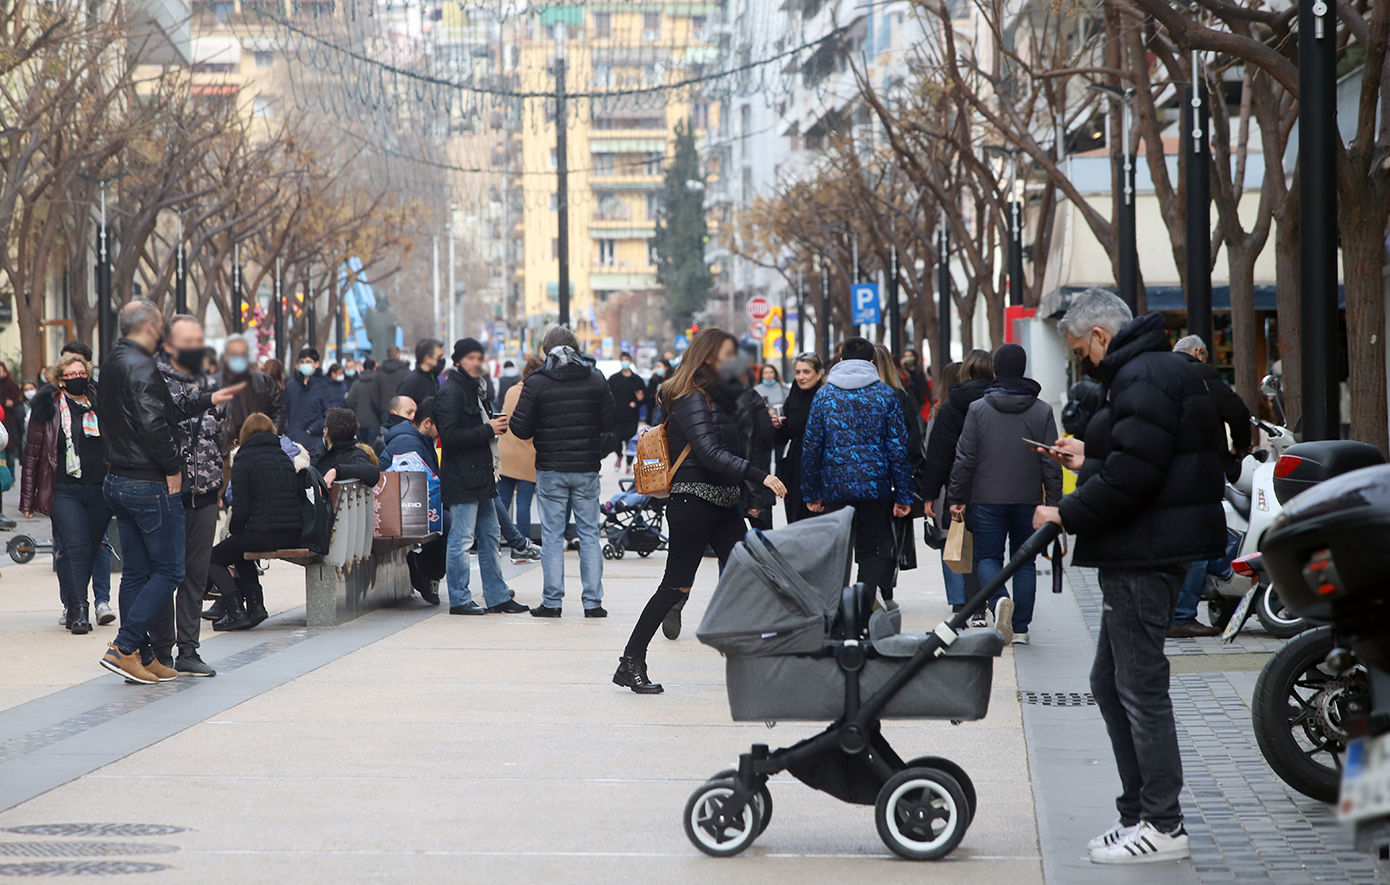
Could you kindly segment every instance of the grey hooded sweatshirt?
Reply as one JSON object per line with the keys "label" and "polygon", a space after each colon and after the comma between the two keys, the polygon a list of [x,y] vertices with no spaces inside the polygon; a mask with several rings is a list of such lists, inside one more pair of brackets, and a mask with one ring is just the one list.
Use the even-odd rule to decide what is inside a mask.
{"label": "grey hooded sweatshirt", "polygon": [[1034,380],[1025,378],[998,378],[982,398],[971,404],[958,442],[948,493],[949,504],[1058,505],[1062,496],[1062,467],[1052,459],[1039,454],[1021,440],[1025,438],[1050,443],[1059,437],[1052,407],[1037,398],[1041,388]]}

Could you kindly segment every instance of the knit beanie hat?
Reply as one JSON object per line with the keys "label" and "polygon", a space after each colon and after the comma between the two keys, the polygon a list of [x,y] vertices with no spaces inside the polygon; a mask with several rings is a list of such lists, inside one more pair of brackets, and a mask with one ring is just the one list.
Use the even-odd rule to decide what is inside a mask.
{"label": "knit beanie hat", "polygon": [[482,343],[472,337],[467,337],[458,340],[454,346],[452,354],[452,362],[456,364],[464,357],[472,353],[486,353]]}
{"label": "knit beanie hat", "polygon": [[1007,343],[1000,346],[996,351],[993,357],[993,365],[995,376],[999,378],[1023,378],[1027,365],[1026,351],[1019,344]]}

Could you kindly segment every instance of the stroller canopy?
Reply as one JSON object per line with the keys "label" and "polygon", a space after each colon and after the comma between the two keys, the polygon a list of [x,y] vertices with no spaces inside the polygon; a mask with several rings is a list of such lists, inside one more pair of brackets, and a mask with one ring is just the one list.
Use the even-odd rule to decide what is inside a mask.
{"label": "stroller canopy", "polygon": [[843,588],[848,584],[852,563],[852,510],[847,508],[837,512],[796,522],[786,527],[768,532],[750,531],[731,554],[697,632],[697,639],[731,657],[814,653],[820,650],[836,613]]}

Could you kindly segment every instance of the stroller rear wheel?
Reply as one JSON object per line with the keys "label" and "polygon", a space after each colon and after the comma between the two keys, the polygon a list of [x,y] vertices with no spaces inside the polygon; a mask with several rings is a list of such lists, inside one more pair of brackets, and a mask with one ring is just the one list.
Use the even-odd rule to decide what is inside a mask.
{"label": "stroller rear wheel", "polygon": [[906,768],[888,780],[879,792],[875,808],[875,820],[880,837],[890,850],[902,857],[912,860],[934,860],[948,855],[962,840],[968,825],[968,800],[956,779],[937,768]]}
{"label": "stroller rear wheel", "polygon": [[736,814],[726,813],[725,804],[735,791],[735,781],[728,779],[709,781],[692,793],[684,811],[684,825],[688,838],[702,852],[715,857],[730,857],[740,853],[753,843],[761,831],[761,816],[757,798],[747,804]]}
{"label": "stroller rear wheel", "polygon": [[965,795],[968,805],[968,812],[966,818],[967,827],[971,824],[978,806],[976,791],[972,780],[962,767],[956,763],[943,757],[927,756],[913,759],[906,763],[905,768],[935,768],[949,775],[955,779]]}
{"label": "stroller rear wheel", "polygon": [[[773,806],[771,794],[765,782],[753,796],[753,802],[759,806],[760,818],[759,836],[765,831],[771,822]],[[712,776],[707,783],[724,779],[733,779],[737,773],[735,769],[726,769]]]}

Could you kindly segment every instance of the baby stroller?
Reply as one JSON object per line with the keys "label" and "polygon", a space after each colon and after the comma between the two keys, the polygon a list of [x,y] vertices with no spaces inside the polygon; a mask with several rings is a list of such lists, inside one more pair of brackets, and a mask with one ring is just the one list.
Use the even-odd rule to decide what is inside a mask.
{"label": "baby stroller", "polygon": [[635,492],[633,479],[620,480],[620,492],[600,507],[606,518],[602,528],[606,540],[603,550],[604,559],[622,559],[628,549],[645,558],[659,550],[666,549],[667,538],[661,533],[665,501]]}
{"label": "baby stroller", "polygon": [[738,768],[719,772],[692,794],[684,810],[684,827],[689,840],[705,854],[724,858],[742,852],[763,832],[773,813],[767,778],[782,771],[847,803],[875,806],[876,829],[889,849],[908,860],[933,860],[946,856],[961,842],[976,810],[976,792],[962,767],[944,758],[926,755],[905,762],[884,739],[879,723],[882,718],[976,720],[986,716],[992,679],[992,659],[1002,653],[1003,637],[996,629],[957,635],[967,621],[1014,572],[1056,538],[1060,529],[1052,524],[1033,534],[996,578],[983,587],[960,612],[928,634],[901,634],[899,611],[870,611],[874,598],[860,585],[848,585],[852,556],[852,511],[847,509],[769,532],[751,531],[730,556],[696,636],[726,655],[726,681],[732,717],[735,721],[831,720],[833,724],[816,736],[775,752],[760,743],[739,756]]}

